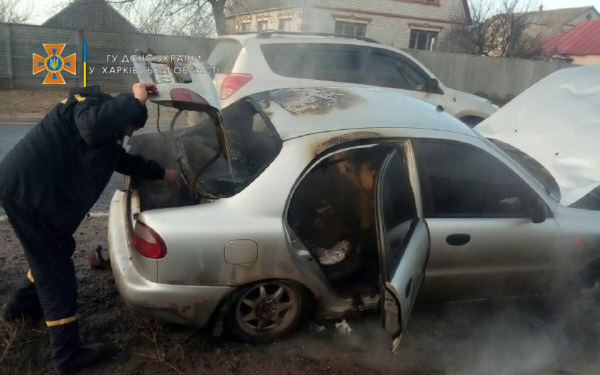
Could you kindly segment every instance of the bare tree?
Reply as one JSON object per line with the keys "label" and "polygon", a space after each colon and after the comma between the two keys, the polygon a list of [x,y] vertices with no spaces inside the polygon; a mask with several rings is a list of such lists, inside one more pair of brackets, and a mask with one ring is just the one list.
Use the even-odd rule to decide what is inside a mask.
{"label": "bare tree", "polygon": [[164,33],[182,35],[202,36],[220,35],[226,34],[226,4],[230,4],[233,0],[124,0],[109,0],[109,2],[128,14],[141,31],[157,33]]}
{"label": "bare tree", "polygon": [[0,22],[9,23],[24,23],[28,21],[31,16],[32,12],[32,8],[29,3],[27,7],[23,7],[22,1],[16,0],[0,0]]}
{"label": "bare tree", "polygon": [[173,5],[167,6],[168,1],[160,0],[140,1],[132,0],[125,1],[109,1],[113,5],[126,15],[131,22],[135,24],[139,31],[148,33],[197,36],[213,36],[215,32],[214,20],[207,6],[201,8],[193,11]]}
{"label": "bare tree", "polygon": [[490,56],[513,57],[524,57],[537,42],[537,37],[528,30],[536,13],[532,8],[530,0],[471,0],[470,5],[470,12],[471,18],[469,23],[465,15],[457,15],[456,24],[441,42],[441,50]]}

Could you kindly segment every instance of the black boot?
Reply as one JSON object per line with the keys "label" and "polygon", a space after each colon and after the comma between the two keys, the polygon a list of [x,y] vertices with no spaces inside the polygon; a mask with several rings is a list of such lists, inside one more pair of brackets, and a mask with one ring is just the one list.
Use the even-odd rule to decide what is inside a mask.
{"label": "black boot", "polygon": [[83,369],[98,363],[104,359],[108,353],[108,346],[104,344],[94,344],[89,346],[81,347],[74,358],[66,364],[56,366],[57,370],[62,374],[68,375],[75,374]]}
{"label": "black boot", "polygon": [[35,284],[30,282],[27,278],[20,282],[20,283],[15,291],[11,295],[8,302],[3,305],[1,311],[2,318],[10,322],[26,319],[35,322],[39,321],[43,318],[43,314],[41,305],[35,289]]}
{"label": "black boot", "polygon": [[93,365],[99,362],[105,357],[108,352],[108,347],[103,344],[97,344],[84,347],[80,345],[79,330],[77,321],[67,324],[51,327],[50,326],[51,352],[51,357],[57,370],[62,374],[74,374],[83,369]]}

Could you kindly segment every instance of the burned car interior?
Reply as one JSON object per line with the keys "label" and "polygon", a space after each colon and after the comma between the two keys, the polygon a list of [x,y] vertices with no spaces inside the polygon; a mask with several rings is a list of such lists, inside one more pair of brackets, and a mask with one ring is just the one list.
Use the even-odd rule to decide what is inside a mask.
{"label": "burned car interior", "polygon": [[[303,244],[320,266],[325,276],[333,288],[340,293],[378,293],[380,268],[376,226],[375,189],[378,173],[385,158],[397,145],[378,145],[373,147],[359,147],[332,153],[321,159],[303,178],[292,195],[287,215],[288,223]],[[396,206],[395,212],[413,212]],[[401,203],[407,204],[411,199],[404,199]],[[408,174],[404,174],[408,182]],[[400,182],[397,187],[402,187]]]}
{"label": "burned car interior", "polygon": [[267,123],[264,117],[251,100],[243,100],[224,110],[222,119],[218,116],[194,116],[200,120],[191,126],[179,129],[171,127],[169,131],[138,135],[130,140],[130,152],[154,159],[166,167],[179,169],[185,183],[182,187],[167,186],[163,181],[149,181],[141,179],[132,179],[131,187],[140,193],[142,211],[151,209],[191,205],[233,195],[245,187],[273,161],[282,146],[276,134]]}

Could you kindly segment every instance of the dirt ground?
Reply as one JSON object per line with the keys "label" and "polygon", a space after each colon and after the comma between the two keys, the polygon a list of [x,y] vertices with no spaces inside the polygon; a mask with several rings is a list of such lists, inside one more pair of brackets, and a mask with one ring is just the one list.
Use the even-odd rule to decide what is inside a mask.
{"label": "dirt ground", "polygon": [[[115,348],[107,361],[82,373],[90,375],[110,374],[135,375],[178,374],[362,374],[451,375],[543,375],[548,374],[567,375],[600,374],[600,330],[598,306],[588,298],[556,304],[551,300],[506,301],[429,305],[418,305],[412,315],[398,355],[391,356],[389,341],[381,331],[377,315],[348,320],[352,333],[336,332],[333,322],[306,322],[294,335],[271,344],[254,346],[235,342],[223,337],[215,337],[205,330],[165,323],[139,314],[123,303],[114,284],[110,269],[91,269],[86,255],[99,244],[106,249],[106,217],[94,217],[85,220],[75,235],[78,245],[74,256],[79,282],[79,314],[84,342],[108,342]],[[43,323],[34,324],[27,322],[12,324],[0,320],[0,374],[42,375],[54,373],[48,354],[48,335]],[[2,302],[28,269],[18,242],[8,222],[0,222],[0,296]]]}
{"label": "dirt ground", "polygon": [[[114,284],[110,269],[91,269],[86,254],[98,245],[106,247],[106,217],[87,218],[76,233],[77,249],[74,256],[79,282],[79,314],[84,342],[108,342],[115,348],[109,358],[101,364],[83,372],[89,375],[111,374],[128,375],[183,374],[334,374],[473,375],[600,375],[600,312],[596,298],[585,296],[571,300],[542,299],[491,301],[453,304],[417,305],[403,338],[400,352],[393,357],[389,350],[389,341],[381,331],[377,315],[348,320],[353,332],[347,333],[336,332],[333,322],[307,322],[294,335],[271,344],[256,346],[241,344],[199,329],[169,324],[138,314],[123,303]],[[13,324],[0,320],[0,375],[16,374],[37,375],[54,373],[49,357],[47,329],[43,325],[24,322]],[[55,103],[65,96],[63,92],[16,92],[0,91],[0,121],[16,121],[35,122]],[[15,234],[6,221],[0,221],[0,303],[2,303],[28,269]]]}

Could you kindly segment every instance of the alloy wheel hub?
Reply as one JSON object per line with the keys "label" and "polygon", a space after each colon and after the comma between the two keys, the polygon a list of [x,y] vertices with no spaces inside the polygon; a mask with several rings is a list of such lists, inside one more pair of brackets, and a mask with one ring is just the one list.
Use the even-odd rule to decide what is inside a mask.
{"label": "alloy wheel hub", "polygon": [[276,314],[276,305],[274,300],[272,299],[268,299],[264,301],[257,305],[256,310],[256,315],[261,319],[269,319]]}

